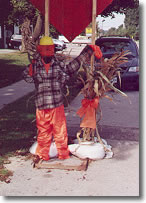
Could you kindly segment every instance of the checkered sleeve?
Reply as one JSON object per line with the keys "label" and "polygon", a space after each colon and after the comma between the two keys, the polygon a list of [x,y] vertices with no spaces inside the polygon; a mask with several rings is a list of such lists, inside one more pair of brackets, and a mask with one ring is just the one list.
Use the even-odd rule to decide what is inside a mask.
{"label": "checkered sleeve", "polygon": [[94,52],[90,46],[88,44],[82,51],[78,57],[77,58],[80,62],[81,63],[85,63],[89,61],[91,57]]}
{"label": "checkered sleeve", "polygon": [[29,83],[33,83],[34,82],[31,72],[31,67],[30,69],[31,65],[31,64],[27,66],[24,71],[23,70],[22,76],[25,81]]}
{"label": "checkered sleeve", "polygon": [[78,57],[77,57],[67,65],[63,68],[64,72],[65,72],[70,76],[71,76],[76,72],[77,72],[80,67],[81,63],[86,63],[91,57],[93,53],[93,50],[92,49],[88,44],[82,51]]}

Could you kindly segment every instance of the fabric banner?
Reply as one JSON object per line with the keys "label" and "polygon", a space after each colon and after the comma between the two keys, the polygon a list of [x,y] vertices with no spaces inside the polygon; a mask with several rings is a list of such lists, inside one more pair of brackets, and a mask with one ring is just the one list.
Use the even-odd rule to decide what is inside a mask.
{"label": "fabric banner", "polygon": [[[71,41],[83,31],[89,24],[92,20],[92,0],[51,0],[49,1],[50,5],[49,14],[50,12],[49,19],[51,24],[62,34],[70,41]],[[97,0],[97,15],[99,15],[112,1],[113,0]],[[33,5],[37,8],[38,8],[40,12],[44,15],[45,13],[45,0],[30,0]]]}

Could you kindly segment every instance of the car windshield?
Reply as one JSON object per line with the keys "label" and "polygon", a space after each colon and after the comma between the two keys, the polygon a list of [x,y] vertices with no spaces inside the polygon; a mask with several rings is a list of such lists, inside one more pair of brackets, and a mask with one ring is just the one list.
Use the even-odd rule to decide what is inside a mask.
{"label": "car windshield", "polygon": [[128,41],[103,41],[105,42],[101,42],[99,46],[100,46],[101,50],[104,55],[112,55],[110,54],[114,55],[112,54],[123,51],[127,51],[127,50],[131,53],[128,55],[135,56],[136,56],[136,50],[134,44]]}

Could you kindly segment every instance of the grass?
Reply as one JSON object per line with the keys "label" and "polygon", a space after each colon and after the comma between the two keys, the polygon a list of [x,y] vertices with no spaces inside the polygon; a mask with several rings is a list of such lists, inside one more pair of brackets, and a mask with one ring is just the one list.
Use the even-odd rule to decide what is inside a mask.
{"label": "grass", "polygon": [[35,122],[31,123],[35,118],[35,108],[33,100],[31,99],[27,105],[27,102],[31,96],[32,98],[32,93],[8,105],[0,111],[0,139],[1,153],[2,155],[6,153],[10,152],[14,150],[29,146],[31,138],[36,134]]}
{"label": "grass", "polygon": [[9,170],[5,167],[2,165],[5,163],[10,163],[6,160],[8,159],[5,155],[4,157],[0,157],[0,180],[3,181],[7,182],[8,184],[10,181],[9,176],[12,176],[13,174],[13,172]]}
{"label": "grass", "polygon": [[28,58],[26,53],[16,52],[12,53],[4,54],[0,54],[0,88],[10,85],[22,79],[21,74],[22,76],[22,72],[24,69],[29,63]]}

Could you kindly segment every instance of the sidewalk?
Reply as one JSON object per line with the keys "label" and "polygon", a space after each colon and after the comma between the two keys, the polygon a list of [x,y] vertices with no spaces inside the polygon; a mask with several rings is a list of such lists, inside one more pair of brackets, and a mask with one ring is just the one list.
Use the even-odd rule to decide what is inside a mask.
{"label": "sidewalk", "polygon": [[23,80],[22,80],[18,82],[6,87],[2,88],[0,88],[0,109],[1,109],[6,105],[13,102],[27,94],[33,91],[34,89],[34,84],[27,83]]}
{"label": "sidewalk", "polygon": [[89,164],[87,171],[69,171],[53,169],[52,170],[44,169],[33,169],[31,164],[32,160],[24,160],[24,158],[20,156],[15,157],[11,157],[11,164],[7,164],[6,167],[14,172],[13,176],[9,178],[11,178],[11,182],[8,184],[4,182],[0,182],[0,195],[3,196],[11,196],[52,196],[56,197],[61,196],[77,197],[75,196],[102,197],[106,197],[110,196],[114,197],[121,197],[126,196],[130,197],[139,196],[139,151],[138,142],[131,141],[127,141],[107,140],[109,144],[113,147],[114,157],[111,159],[106,159],[94,161]]}

